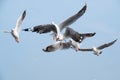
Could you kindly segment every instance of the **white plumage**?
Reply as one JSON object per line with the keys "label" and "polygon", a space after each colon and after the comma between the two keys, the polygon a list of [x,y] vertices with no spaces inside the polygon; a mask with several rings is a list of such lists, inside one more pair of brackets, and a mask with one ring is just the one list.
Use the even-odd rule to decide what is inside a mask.
{"label": "white plumage", "polygon": [[26,11],[25,10],[22,14],[17,20],[15,28],[14,28],[10,31],[2,31],[5,33],[11,33],[11,34],[14,38],[17,43],[21,42],[20,41],[20,32],[22,23],[26,15]]}

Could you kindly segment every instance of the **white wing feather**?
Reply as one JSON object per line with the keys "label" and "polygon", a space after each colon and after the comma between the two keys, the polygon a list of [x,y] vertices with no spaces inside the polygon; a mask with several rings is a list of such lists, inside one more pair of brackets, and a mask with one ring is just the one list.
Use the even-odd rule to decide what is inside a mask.
{"label": "white wing feather", "polygon": [[21,27],[23,21],[26,15],[26,11],[23,12],[23,13],[17,20],[15,29],[18,33],[19,34]]}

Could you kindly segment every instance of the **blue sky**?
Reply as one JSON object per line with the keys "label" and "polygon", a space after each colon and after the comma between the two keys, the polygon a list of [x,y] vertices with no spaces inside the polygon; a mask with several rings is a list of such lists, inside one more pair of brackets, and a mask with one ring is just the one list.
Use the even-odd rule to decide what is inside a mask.
{"label": "blue sky", "polygon": [[[118,0],[58,0],[60,1],[54,0],[1,0],[0,3],[0,20],[1,18],[0,25],[0,76],[0,80],[120,80],[120,75],[119,77],[120,71],[120,53],[119,49],[120,39],[119,33],[120,27],[120,8],[120,1]],[[87,4],[87,9],[84,15],[78,20],[73,24],[70,27],[82,33],[89,32],[95,32],[97,33],[94,37],[87,39],[82,43],[81,47],[87,48],[95,46],[97,46],[104,43],[109,42],[115,39],[119,40],[112,46],[108,48],[104,49],[103,54],[99,56],[100,57],[94,55],[90,52],[74,52],[76,51],[70,49],[68,50],[52,52],[53,53],[46,53],[42,51],[42,47],[43,48],[54,42],[51,37],[50,34],[45,34],[41,35],[34,33],[28,32],[22,32],[20,33],[21,41],[19,44],[14,41],[10,34],[6,34],[1,31],[4,30],[10,30],[15,26],[17,18],[21,15],[24,10],[26,10],[27,14],[22,26],[22,28],[25,28],[35,26],[41,24],[45,24],[50,23],[53,21],[58,24],[62,21],[69,17],[80,10],[85,4],[86,2]]]}

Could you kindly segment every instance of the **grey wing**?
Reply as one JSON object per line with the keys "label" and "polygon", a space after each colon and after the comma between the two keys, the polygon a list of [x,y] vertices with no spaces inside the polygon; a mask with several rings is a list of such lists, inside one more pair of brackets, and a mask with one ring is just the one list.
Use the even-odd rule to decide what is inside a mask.
{"label": "grey wing", "polygon": [[93,32],[95,33],[86,33],[80,34],[81,36],[88,37],[92,37],[97,33]]}
{"label": "grey wing", "polygon": [[45,25],[40,25],[33,27],[33,28],[32,32],[36,32],[42,34],[42,33],[46,33],[51,32],[51,31],[56,32],[56,29],[54,25],[52,24],[47,24]]}
{"label": "grey wing", "polygon": [[65,32],[64,35],[64,36],[69,37],[76,33],[72,28],[68,27],[67,27]]}
{"label": "grey wing", "polygon": [[61,23],[59,24],[60,30],[61,30],[66,27],[72,24],[73,23],[85,13],[87,7],[86,3],[85,5],[79,12],[72,16],[67,19]]}
{"label": "grey wing", "polygon": [[112,45],[117,41],[117,39],[113,41],[102,45],[96,48],[99,49],[103,49]]}
{"label": "grey wing", "polygon": [[91,48],[82,48],[78,50],[82,51],[93,51],[93,49]]}

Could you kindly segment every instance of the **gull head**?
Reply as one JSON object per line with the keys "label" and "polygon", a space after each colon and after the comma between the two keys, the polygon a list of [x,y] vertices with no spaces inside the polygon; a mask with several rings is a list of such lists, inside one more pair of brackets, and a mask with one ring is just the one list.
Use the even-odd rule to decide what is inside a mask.
{"label": "gull head", "polygon": [[64,38],[65,37],[61,34],[60,34],[56,36],[56,41],[62,41]]}
{"label": "gull head", "polygon": [[60,30],[59,26],[52,21],[52,23],[55,27],[56,31],[55,29],[55,37],[56,41],[60,41],[63,40],[63,36],[60,32]]}

